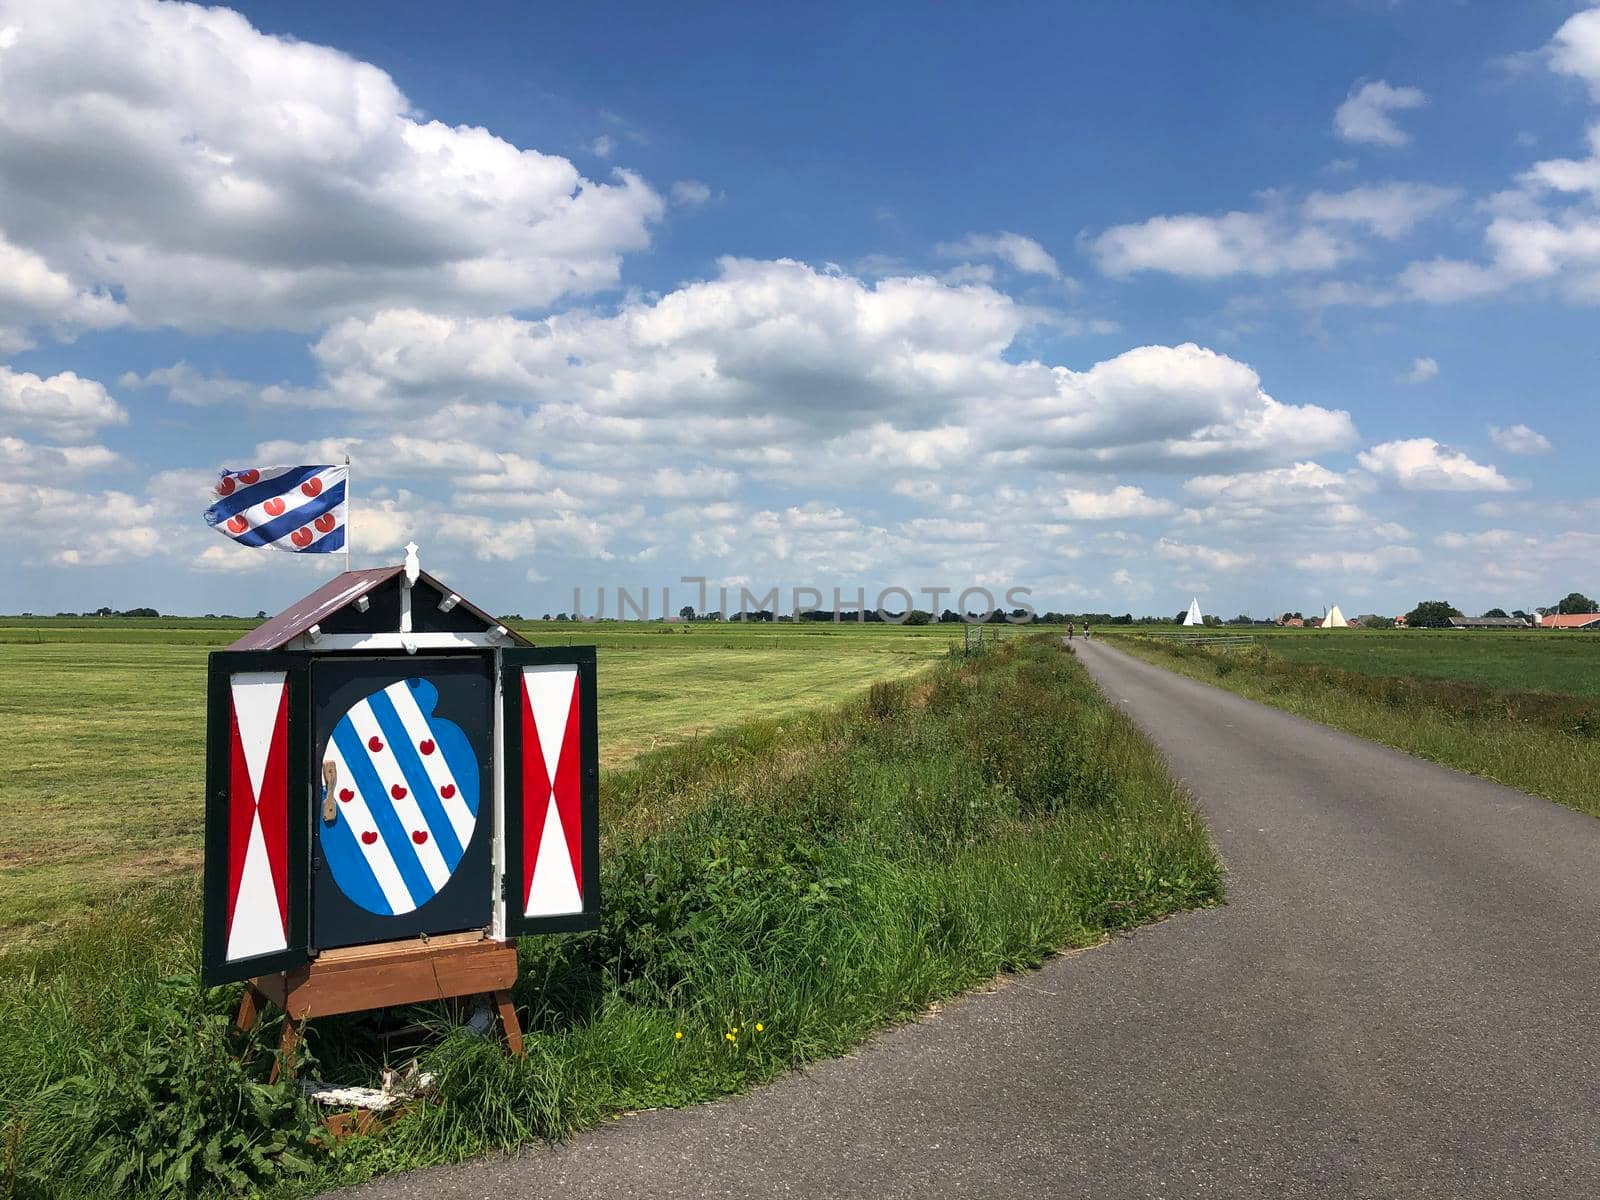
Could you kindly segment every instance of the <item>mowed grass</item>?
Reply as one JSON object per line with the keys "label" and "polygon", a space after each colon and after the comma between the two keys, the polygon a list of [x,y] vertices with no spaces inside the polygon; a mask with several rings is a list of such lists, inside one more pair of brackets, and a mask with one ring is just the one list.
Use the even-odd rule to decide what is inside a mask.
{"label": "mowed grass", "polygon": [[599,694],[602,765],[620,766],[644,751],[660,748],[737,722],[757,718],[775,720],[836,703],[879,680],[903,677],[924,668],[962,638],[960,628],[945,627],[736,625],[640,626],[602,627],[592,639],[584,629],[555,635],[541,622],[521,630],[538,644],[593,643],[599,647]]}
{"label": "mowed grass", "polygon": [[[0,622],[0,787],[6,817],[0,824],[0,943],[116,897],[150,879],[195,870],[201,853],[206,656],[256,623],[221,619],[11,619]],[[755,718],[778,720],[847,699],[878,679],[903,677],[925,667],[961,638],[960,627],[597,624],[533,623],[519,627],[537,644],[596,644],[600,649],[598,672],[602,762],[607,769],[623,766],[639,754]]]}
{"label": "mowed grass", "polygon": [[1237,693],[1408,752],[1600,816],[1600,664],[1600,636],[1548,631],[1528,634],[1468,631],[1351,631],[1265,635],[1248,648],[1208,647],[1136,636],[1119,637],[1117,644],[1152,662]]}

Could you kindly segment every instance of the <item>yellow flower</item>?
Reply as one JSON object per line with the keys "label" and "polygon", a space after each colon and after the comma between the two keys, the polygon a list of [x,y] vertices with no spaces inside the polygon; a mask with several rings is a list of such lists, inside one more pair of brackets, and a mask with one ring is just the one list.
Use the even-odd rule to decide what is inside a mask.
{"label": "yellow flower", "polygon": [[725,1033],[725,1039],[731,1042],[736,1042],[736,1037],[733,1032]]}
{"label": "yellow flower", "polygon": [[758,1022],[754,1027],[756,1032],[760,1033],[764,1031],[764,1025]]}
{"label": "yellow flower", "polygon": [[684,1035],[682,1031],[675,1031],[675,1040],[682,1040]]}

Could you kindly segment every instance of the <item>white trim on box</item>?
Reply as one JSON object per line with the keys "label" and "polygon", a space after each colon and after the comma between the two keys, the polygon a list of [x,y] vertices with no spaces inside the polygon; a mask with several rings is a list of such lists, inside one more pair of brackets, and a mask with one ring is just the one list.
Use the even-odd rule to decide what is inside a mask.
{"label": "white trim on box", "polygon": [[504,673],[500,668],[500,656],[495,655],[492,734],[493,776],[493,822],[492,913],[491,936],[496,940],[506,940],[506,887],[505,812],[506,776],[503,681]]}
{"label": "white trim on box", "polygon": [[508,634],[502,626],[491,631],[477,632],[453,632],[337,634],[322,633],[303,635],[292,640],[285,648],[320,652],[341,651],[403,651],[409,654],[422,650],[457,649],[494,649],[507,642]]}

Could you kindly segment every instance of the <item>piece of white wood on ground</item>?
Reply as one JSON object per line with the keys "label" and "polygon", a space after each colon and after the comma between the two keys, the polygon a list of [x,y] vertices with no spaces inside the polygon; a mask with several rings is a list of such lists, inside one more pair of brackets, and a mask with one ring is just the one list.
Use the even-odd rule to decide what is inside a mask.
{"label": "piece of white wood on ground", "polygon": [[342,1110],[356,1108],[372,1112],[385,1112],[432,1092],[436,1079],[432,1073],[419,1072],[414,1061],[405,1072],[385,1069],[381,1088],[333,1085],[320,1080],[308,1079],[300,1081],[301,1092],[309,1099],[323,1106]]}

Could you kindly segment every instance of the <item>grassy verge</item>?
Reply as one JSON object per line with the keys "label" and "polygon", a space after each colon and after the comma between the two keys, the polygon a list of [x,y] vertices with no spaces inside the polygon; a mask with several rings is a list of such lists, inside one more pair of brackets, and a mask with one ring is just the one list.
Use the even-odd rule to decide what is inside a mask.
{"label": "grassy verge", "polygon": [[1264,647],[1210,648],[1124,636],[1116,644],[1146,660],[1219,687],[1425,758],[1541,796],[1600,817],[1600,700],[1591,697],[1492,687],[1463,680],[1376,674],[1299,661]]}
{"label": "grassy verge", "polygon": [[[594,935],[524,940],[518,999],[528,1031],[526,1059],[510,1060],[495,1043],[450,1030],[412,1050],[385,1047],[375,1015],[313,1021],[308,1045],[324,1077],[368,1081],[385,1060],[417,1054],[441,1079],[436,1099],[380,1137],[355,1140],[333,1153],[307,1145],[311,1117],[287,1089],[265,1087],[272,1025],[243,1043],[226,1028],[239,989],[196,987],[195,889],[174,886],[104,912],[47,947],[23,947],[0,961],[0,1194],[45,1198],[245,1192],[286,1195],[570,1133],[622,1110],[693,1102],[739,1090],[806,1061],[843,1051],[875,1030],[1001,972],[1035,965],[1051,952],[1220,898],[1220,869],[1203,826],[1147,741],[1103,700],[1071,655],[1044,637],[942,665],[914,680],[883,682],[846,707],[778,723],[757,722],[655,753],[608,777],[604,798],[604,926]],[[417,1010],[388,1021],[421,1020],[444,1024],[437,1010]]]}

